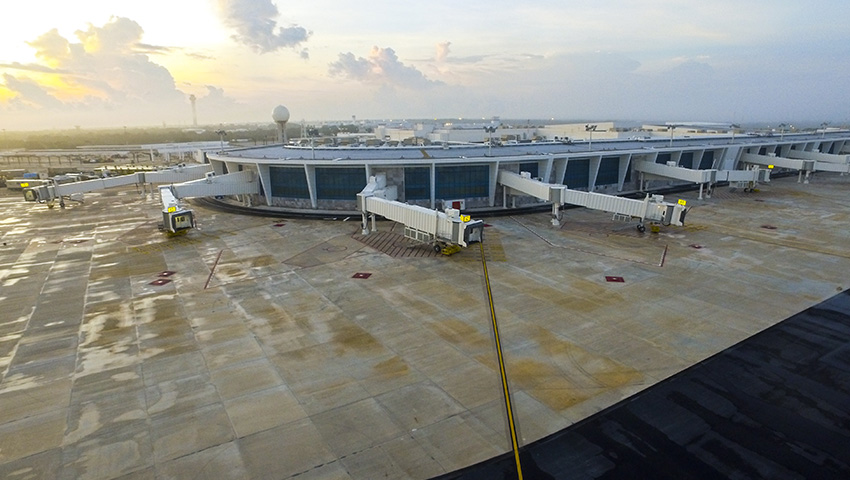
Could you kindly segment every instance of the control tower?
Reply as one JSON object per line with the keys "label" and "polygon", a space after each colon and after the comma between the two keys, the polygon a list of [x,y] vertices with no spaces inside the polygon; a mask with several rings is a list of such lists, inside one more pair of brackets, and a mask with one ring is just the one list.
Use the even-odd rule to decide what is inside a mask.
{"label": "control tower", "polygon": [[289,110],[284,105],[279,105],[272,111],[272,117],[277,126],[278,131],[277,140],[280,143],[286,144],[288,140],[286,136],[285,128],[290,116]]}

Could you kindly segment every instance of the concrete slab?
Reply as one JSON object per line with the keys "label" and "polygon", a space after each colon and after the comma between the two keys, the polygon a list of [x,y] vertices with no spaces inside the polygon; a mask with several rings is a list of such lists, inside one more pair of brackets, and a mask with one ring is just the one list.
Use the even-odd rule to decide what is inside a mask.
{"label": "concrete slab", "polygon": [[[181,237],[166,237],[157,231],[158,200],[129,190],[114,195],[90,194],[85,203],[52,210],[0,194],[0,208],[11,221],[0,224],[0,360],[0,473],[59,478],[181,478],[189,473],[210,472],[222,478],[429,478],[508,451],[501,388],[478,247],[450,256],[404,256],[358,240],[359,226],[351,222],[239,216],[198,207],[198,228]],[[582,419],[850,286],[850,255],[840,248],[850,234],[850,215],[841,210],[850,178],[820,175],[809,186],[779,177],[758,193],[696,200],[697,192],[680,194],[693,208],[686,227],[642,234],[595,211],[566,210],[562,229],[551,228],[546,214],[487,219],[485,251],[521,443],[537,440]],[[605,276],[623,276],[623,283],[605,282]],[[161,277],[171,281],[159,287],[150,283]],[[372,274],[367,278],[352,278],[358,271]]]}

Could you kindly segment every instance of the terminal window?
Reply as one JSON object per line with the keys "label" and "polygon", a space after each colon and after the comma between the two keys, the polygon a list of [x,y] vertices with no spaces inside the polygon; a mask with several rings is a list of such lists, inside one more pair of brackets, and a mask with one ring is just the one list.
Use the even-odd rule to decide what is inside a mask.
{"label": "terminal window", "polygon": [[679,162],[679,166],[683,168],[689,168],[689,169],[693,168],[694,152],[683,152]]}
{"label": "terminal window", "polygon": [[521,163],[519,166],[520,172],[529,172],[532,178],[539,178],[539,164],[536,162],[530,162],[528,163]]}
{"label": "terminal window", "polygon": [[606,185],[617,184],[619,180],[619,157],[609,157],[607,158],[602,158],[597,176],[596,183],[598,185]]}
{"label": "terminal window", "polygon": [[404,169],[404,192],[406,200],[419,200],[430,199],[430,167],[408,167]]}
{"label": "terminal window", "polygon": [[567,162],[567,166],[564,178],[563,184],[570,188],[576,189],[581,188],[587,188],[589,181],[589,159],[571,159]]}
{"label": "terminal window", "polygon": [[443,199],[487,197],[489,194],[489,165],[480,165],[468,166],[445,166],[437,167],[436,172],[436,190],[435,194],[436,198]]}
{"label": "terminal window", "polygon": [[316,186],[318,199],[337,200],[352,200],[356,199],[356,195],[366,186],[366,176],[364,168],[354,167],[350,168],[316,168]]}
{"label": "terminal window", "polygon": [[711,169],[713,165],[714,161],[714,151],[705,151],[702,156],[701,161],[700,159],[699,169]]}
{"label": "terminal window", "polygon": [[304,169],[300,167],[270,167],[270,173],[271,193],[273,197],[299,198],[308,199],[310,196],[306,177]]}

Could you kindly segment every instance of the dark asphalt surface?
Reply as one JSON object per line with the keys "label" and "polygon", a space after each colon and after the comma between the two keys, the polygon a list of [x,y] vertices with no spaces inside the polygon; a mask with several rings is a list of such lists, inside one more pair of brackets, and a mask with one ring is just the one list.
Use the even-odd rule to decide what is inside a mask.
{"label": "dark asphalt surface", "polygon": [[[850,291],[844,291],[662,382],[564,430],[520,449],[524,480],[549,479],[613,479],[630,478],[663,479],[850,479]],[[486,462],[436,478],[440,480],[489,480],[518,478],[513,456],[510,452]]]}

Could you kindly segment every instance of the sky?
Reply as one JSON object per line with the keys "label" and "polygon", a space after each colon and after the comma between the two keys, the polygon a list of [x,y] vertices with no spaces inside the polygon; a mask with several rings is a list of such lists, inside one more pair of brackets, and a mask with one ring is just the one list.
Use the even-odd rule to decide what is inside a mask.
{"label": "sky", "polygon": [[243,0],[0,0],[0,129],[21,130],[163,125],[192,127],[193,119],[190,96],[195,95],[198,124],[209,125],[270,121],[273,108],[285,104],[293,122],[352,119],[463,118],[546,119],[592,121],[686,121],[850,124],[850,3],[845,0],[746,0],[549,1],[524,2],[496,0],[406,2],[375,0],[371,2]]}

